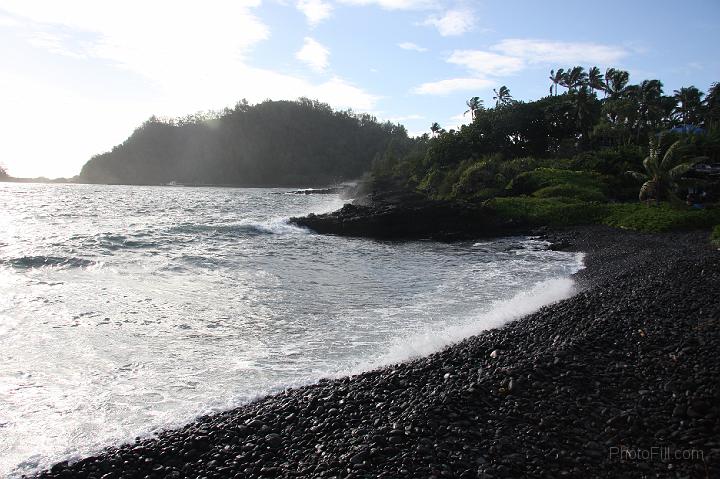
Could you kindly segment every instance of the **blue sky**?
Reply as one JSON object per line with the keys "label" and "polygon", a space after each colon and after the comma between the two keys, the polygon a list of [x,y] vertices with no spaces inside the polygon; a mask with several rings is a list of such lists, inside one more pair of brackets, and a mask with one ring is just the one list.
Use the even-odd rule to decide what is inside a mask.
{"label": "blue sky", "polygon": [[413,135],[426,132],[434,121],[448,129],[466,121],[464,100],[476,95],[492,106],[492,89],[506,84],[516,100],[534,99],[547,94],[549,69],[576,65],[623,68],[631,72],[631,83],[654,77],[663,81],[666,92],[692,84],[704,91],[720,77],[720,61],[716,52],[720,41],[720,1],[605,1],[600,4],[526,1],[346,0],[287,0],[191,1],[0,0],[0,125],[4,134],[0,146],[0,161],[13,176],[75,176],[87,159],[123,141],[149,115],[176,116],[234,105],[238,100],[291,99],[304,96],[404,124]]}

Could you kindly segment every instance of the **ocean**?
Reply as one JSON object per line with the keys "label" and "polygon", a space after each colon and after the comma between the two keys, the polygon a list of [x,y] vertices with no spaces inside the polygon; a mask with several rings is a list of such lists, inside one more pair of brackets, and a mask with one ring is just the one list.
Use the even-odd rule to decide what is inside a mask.
{"label": "ocean", "polygon": [[289,217],[331,211],[345,203],[338,195],[289,194],[285,189],[204,188],[0,183],[0,477],[20,477],[61,461],[76,459],[163,429],[181,426],[202,415],[231,408],[263,395],[323,378],[351,374],[429,354],[465,337],[495,327],[573,294],[572,274],[582,268],[581,254],[547,250],[547,243],[529,236],[450,243],[426,241],[395,242],[319,235],[288,224]]}

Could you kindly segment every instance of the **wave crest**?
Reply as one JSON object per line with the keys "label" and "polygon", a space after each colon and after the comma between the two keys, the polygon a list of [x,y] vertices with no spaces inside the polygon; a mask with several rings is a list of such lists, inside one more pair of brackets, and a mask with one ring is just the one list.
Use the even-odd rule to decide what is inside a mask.
{"label": "wave crest", "polygon": [[69,268],[80,268],[92,266],[97,264],[93,261],[75,257],[70,257],[48,256],[38,255],[36,256],[26,256],[4,260],[0,260],[0,264],[5,264],[17,269],[32,269],[46,267]]}
{"label": "wave crest", "polygon": [[262,221],[243,220],[237,223],[231,224],[194,224],[188,223],[175,226],[170,229],[173,234],[207,234],[223,236],[254,236],[272,234],[294,234],[307,232],[307,230],[300,228],[289,223],[287,218]]}
{"label": "wave crest", "polygon": [[493,302],[489,309],[475,317],[469,318],[459,323],[439,329],[429,329],[421,333],[395,340],[387,351],[378,358],[361,366],[355,373],[379,367],[402,362],[421,356],[425,356],[439,351],[446,347],[487,330],[500,327],[514,320],[532,313],[543,307],[568,298],[575,294],[575,282],[570,278],[565,277],[550,279],[539,283],[527,290],[521,291],[509,300],[500,300]]}

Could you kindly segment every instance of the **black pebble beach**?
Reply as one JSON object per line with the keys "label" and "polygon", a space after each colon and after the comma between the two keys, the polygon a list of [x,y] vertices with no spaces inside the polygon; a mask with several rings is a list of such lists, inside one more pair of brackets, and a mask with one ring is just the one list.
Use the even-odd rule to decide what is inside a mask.
{"label": "black pebble beach", "polygon": [[252,478],[256,477],[419,478],[516,478],[525,477],[720,478],[720,253],[710,246],[707,233],[639,234],[596,226],[551,234],[556,247],[586,252],[586,268],[576,275],[579,292],[571,298],[543,308],[504,327],[472,337],[432,355],[382,369],[286,391],[221,414],[204,417],[187,426],[115,448],[72,464],[62,463],[38,475],[43,478]]}

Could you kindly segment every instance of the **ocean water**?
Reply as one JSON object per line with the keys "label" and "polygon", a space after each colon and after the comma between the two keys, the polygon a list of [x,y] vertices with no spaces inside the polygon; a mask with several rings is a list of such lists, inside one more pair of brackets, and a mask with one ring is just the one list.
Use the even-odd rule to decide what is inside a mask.
{"label": "ocean water", "polygon": [[247,189],[14,184],[0,183],[0,477],[17,477],[68,459],[72,460],[162,429],[183,425],[199,415],[230,408],[267,393],[337,375],[354,373],[435,351],[462,338],[502,324],[574,293],[570,275],[582,267],[581,254],[548,251],[542,241],[524,237],[446,244],[427,241],[391,242],[317,235],[286,223],[291,216],[335,210],[344,203],[337,195],[294,195],[272,189]]}

